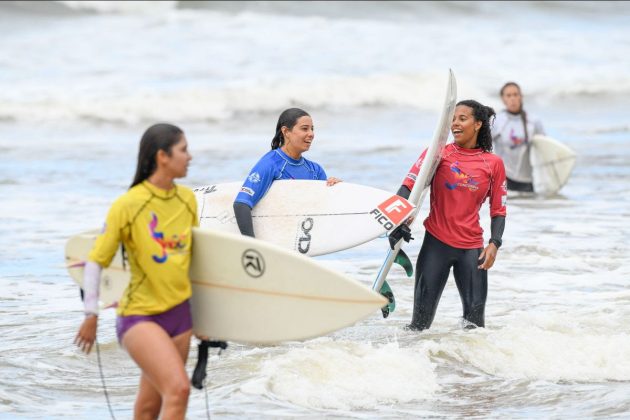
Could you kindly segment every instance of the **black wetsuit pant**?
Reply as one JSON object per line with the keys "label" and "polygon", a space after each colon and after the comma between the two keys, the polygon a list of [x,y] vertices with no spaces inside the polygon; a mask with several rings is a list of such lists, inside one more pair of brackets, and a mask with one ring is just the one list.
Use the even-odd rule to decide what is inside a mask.
{"label": "black wetsuit pant", "polygon": [[[429,233],[426,232],[416,266],[416,271],[413,314],[410,328],[418,330],[428,329],[432,324],[440,298],[445,286],[452,266],[457,288],[459,292],[463,307],[463,316],[465,320],[479,327],[485,327],[484,314],[487,295],[487,271],[478,269],[479,262],[478,260],[483,248],[473,249],[461,249],[452,247],[440,241]],[[467,328],[475,327],[468,323]]]}

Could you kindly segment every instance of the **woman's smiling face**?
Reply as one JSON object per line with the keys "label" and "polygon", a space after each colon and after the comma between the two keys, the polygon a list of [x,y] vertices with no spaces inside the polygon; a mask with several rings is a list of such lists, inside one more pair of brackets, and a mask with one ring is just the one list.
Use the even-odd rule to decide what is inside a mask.
{"label": "woman's smiling face", "polygon": [[302,116],[297,121],[293,128],[289,129],[286,127],[282,127],[282,131],[285,141],[285,145],[289,147],[293,151],[297,152],[300,154],[309,150],[314,138],[314,128],[312,120],[310,116]]}
{"label": "woman's smiling face", "polygon": [[465,105],[458,105],[455,110],[451,126],[451,131],[455,141],[460,146],[470,148],[474,148],[476,145],[478,131],[482,125],[482,121],[476,121],[473,114],[473,109]]}

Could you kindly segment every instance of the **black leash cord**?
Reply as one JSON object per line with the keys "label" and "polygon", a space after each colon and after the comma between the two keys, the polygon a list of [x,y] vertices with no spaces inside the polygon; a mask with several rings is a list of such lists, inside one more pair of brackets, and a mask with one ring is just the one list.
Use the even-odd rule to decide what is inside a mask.
{"label": "black leash cord", "polygon": [[194,388],[201,390],[203,387],[205,390],[205,399],[207,419],[210,419],[209,401],[206,383],[207,369],[208,350],[210,347],[219,348],[218,356],[228,347],[227,342],[221,341],[214,341],[202,340],[198,345],[198,359],[191,378],[191,382]]}
{"label": "black leash cord", "polygon": [[95,341],[96,347],[97,358],[99,370],[104,393],[109,411],[112,419],[116,420],[113,412],[108,393],[106,386],[101,360],[100,349],[97,337]]}

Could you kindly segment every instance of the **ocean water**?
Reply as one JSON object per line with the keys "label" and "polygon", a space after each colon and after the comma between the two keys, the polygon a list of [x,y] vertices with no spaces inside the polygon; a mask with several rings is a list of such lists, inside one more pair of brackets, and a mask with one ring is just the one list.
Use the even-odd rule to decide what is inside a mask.
{"label": "ocean water", "polygon": [[[541,119],[548,133],[573,148],[579,155],[574,174],[558,196],[548,199],[510,199],[504,245],[490,274],[485,329],[462,330],[461,305],[452,279],[446,287],[432,329],[419,334],[403,330],[412,315],[413,282],[397,267],[389,276],[399,306],[387,320],[377,313],[353,326],[318,339],[261,347],[232,344],[224,354],[210,357],[207,392],[193,390],[187,417],[196,419],[209,413],[216,418],[463,418],[630,418],[630,252],[630,139],[628,58],[630,54],[630,4],[623,2],[246,2],[11,2],[0,3],[0,238],[0,418],[109,418],[95,353],[87,357],[71,345],[83,313],[77,290],[64,269],[63,248],[68,236],[100,225],[111,202],[125,191],[133,175],[139,138],[148,125],[163,120],[184,128],[194,157],[185,185],[193,186],[244,179],[253,164],[268,148],[280,110],[293,106],[304,107],[314,118],[317,138],[307,156],[344,180],[394,191],[432,135],[443,99],[449,67],[456,73],[460,99],[473,98],[499,109],[498,88],[509,79],[522,84],[527,112]],[[115,341],[113,312],[102,313],[99,334],[103,372],[116,418],[131,418],[139,371]],[[370,286],[387,250],[387,240],[380,238],[356,248],[322,257],[317,260]],[[423,238],[421,230],[405,250],[415,260]],[[482,226],[489,227],[488,209],[483,207]],[[188,368],[192,372],[196,355],[193,349]]]}

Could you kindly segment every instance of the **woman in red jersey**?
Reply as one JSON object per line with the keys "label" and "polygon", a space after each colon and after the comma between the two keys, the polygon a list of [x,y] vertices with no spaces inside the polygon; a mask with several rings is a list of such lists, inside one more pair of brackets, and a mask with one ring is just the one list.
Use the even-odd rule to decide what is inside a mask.
{"label": "woman in red jersey", "polygon": [[[416,266],[413,317],[408,329],[417,330],[428,329],[432,324],[442,292],[452,268],[463,307],[463,316],[466,328],[484,327],[484,315],[487,292],[487,270],[493,266],[499,248],[505,224],[507,190],[504,164],[500,157],[492,153],[491,121],[495,114],[494,110],[473,100],[466,100],[457,103],[451,127],[454,142],[444,148],[435,174],[431,183],[430,213],[424,223],[426,232]],[[491,234],[488,245],[484,247],[483,232],[479,222],[479,210],[486,199],[490,199]],[[426,150],[412,167],[399,190],[398,195],[408,198],[425,155]]]}

